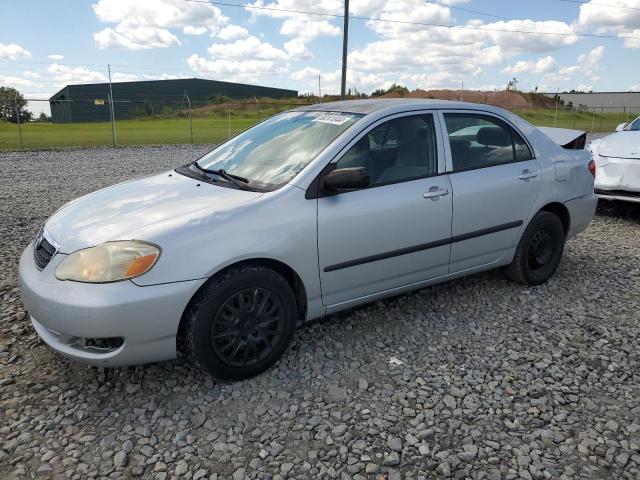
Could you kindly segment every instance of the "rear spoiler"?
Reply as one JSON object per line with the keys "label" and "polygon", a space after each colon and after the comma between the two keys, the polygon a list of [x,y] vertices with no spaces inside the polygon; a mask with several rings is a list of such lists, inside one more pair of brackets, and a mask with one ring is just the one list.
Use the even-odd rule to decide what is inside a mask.
{"label": "rear spoiler", "polygon": [[586,132],[571,129],[567,129],[548,127],[538,127],[540,130],[561,147],[567,149],[584,149],[586,144]]}

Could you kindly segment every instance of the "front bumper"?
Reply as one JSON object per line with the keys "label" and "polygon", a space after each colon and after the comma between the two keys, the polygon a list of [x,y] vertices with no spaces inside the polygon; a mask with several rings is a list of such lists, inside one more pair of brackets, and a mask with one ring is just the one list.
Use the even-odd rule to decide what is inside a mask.
{"label": "front bumper", "polygon": [[640,203],[640,191],[624,190],[617,190],[605,189],[596,187],[595,191],[598,198],[611,201],[616,200],[620,201]]}
{"label": "front bumper", "polygon": [[596,157],[597,170],[594,188],[597,196],[602,199],[607,200],[617,200],[640,203],[640,159],[629,159],[609,157]]}
{"label": "front bumper", "polygon": [[[197,280],[141,287],[130,281],[101,284],[93,284],[57,280],[54,275],[55,269],[65,256],[57,253],[42,271],[37,270],[33,257],[33,247],[31,243],[21,255],[19,271],[22,301],[32,320],[33,325],[42,340],[55,350],[67,357],[97,366],[125,366],[172,359],[176,357],[176,336],[182,314],[189,301],[205,280]],[[120,339],[114,348],[99,349],[87,345],[86,339],[113,339]]]}

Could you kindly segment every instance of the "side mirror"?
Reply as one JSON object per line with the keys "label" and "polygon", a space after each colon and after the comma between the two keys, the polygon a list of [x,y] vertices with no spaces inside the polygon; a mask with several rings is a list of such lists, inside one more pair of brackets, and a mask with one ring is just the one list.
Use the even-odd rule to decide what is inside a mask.
{"label": "side mirror", "polygon": [[369,186],[370,180],[367,169],[363,167],[355,167],[351,168],[343,168],[334,170],[324,177],[322,185],[324,190],[331,192],[337,192],[355,190],[365,188]]}
{"label": "side mirror", "polygon": [[627,125],[627,123],[621,123],[616,127],[615,131],[618,132],[622,131]]}

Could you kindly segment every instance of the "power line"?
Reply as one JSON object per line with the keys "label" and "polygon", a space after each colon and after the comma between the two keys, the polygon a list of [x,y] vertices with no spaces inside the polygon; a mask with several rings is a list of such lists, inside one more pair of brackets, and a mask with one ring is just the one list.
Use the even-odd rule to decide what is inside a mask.
{"label": "power line", "polygon": [[[583,32],[563,32],[537,31],[514,29],[503,29],[492,27],[486,27],[425,22],[421,22],[405,20],[386,19],[364,16],[350,15],[350,19],[420,26],[463,29],[481,31],[541,35],[568,36],[591,38],[628,39],[640,40],[640,36],[628,36],[604,34],[595,34]],[[344,18],[344,15],[291,9],[249,5],[243,5],[223,2],[203,0],[183,0],[188,2],[246,9],[251,9],[287,13],[335,18]]]}
{"label": "power line", "polygon": [[572,3],[599,6],[624,9],[631,10],[640,11],[640,7],[633,7],[629,6],[612,4],[595,2],[587,0],[559,0],[559,1],[568,3]]}

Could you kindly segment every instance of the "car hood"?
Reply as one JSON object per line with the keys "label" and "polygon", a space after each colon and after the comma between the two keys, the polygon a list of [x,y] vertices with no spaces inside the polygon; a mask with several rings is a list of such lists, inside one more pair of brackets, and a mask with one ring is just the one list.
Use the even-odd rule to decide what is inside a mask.
{"label": "car hood", "polygon": [[600,156],[609,157],[640,159],[640,132],[636,131],[621,131],[608,136],[599,142],[597,152]]}
{"label": "car hood", "polygon": [[211,184],[186,177],[173,171],[126,182],[97,191],[72,201],[61,208],[46,222],[45,228],[50,235],[59,244],[61,253],[68,253],[108,241],[132,239],[151,240],[150,233],[176,228],[185,223],[224,210],[228,210],[259,197],[262,193],[233,189]]}

